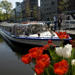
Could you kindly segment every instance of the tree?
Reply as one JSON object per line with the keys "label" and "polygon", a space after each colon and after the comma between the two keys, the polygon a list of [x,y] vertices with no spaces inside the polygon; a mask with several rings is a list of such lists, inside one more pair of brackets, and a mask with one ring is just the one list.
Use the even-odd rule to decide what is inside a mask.
{"label": "tree", "polygon": [[58,0],[58,9],[59,13],[67,10],[69,6],[69,0]]}
{"label": "tree", "polygon": [[2,14],[2,9],[0,9],[0,21],[2,20],[2,16],[1,18]]}
{"label": "tree", "polygon": [[6,1],[1,1],[0,6],[3,10],[5,10],[6,15],[7,19],[7,21],[10,16],[9,14],[11,13],[12,5],[11,3],[5,0]]}
{"label": "tree", "polygon": [[0,6],[0,21],[6,20],[5,19],[3,11],[2,13],[2,8]]}
{"label": "tree", "polygon": [[34,6],[33,11],[33,15],[34,19],[36,19],[37,21],[38,17],[37,6]]}
{"label": "tree", "polygon": [[31,16],[31,12],[29,3],[27,3],[26,6],[26,16],[27,18]]}

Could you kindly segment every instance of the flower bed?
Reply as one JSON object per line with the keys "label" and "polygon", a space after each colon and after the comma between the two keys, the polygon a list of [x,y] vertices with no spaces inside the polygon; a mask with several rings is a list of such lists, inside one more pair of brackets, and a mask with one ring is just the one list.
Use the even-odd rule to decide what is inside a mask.
{"label": "flower bed", "polygon": [[[36,72],[37,75],[75,75],[75,50],[73,49],[71,44],[68,44],[64,46],[63,45],[59,47],[57,47],[53,44],[51,40],[49,40],[47,45],[46,45],[42,47],[36,47],[29,50],[29,53],[23,56],[22,57],[21,59],[23,63],[28,64],[30,64],[32,61],[35,66],[31,68]],[[50,54],[45,53],[44,55],[44,51],[48,51],[49,53]]]}

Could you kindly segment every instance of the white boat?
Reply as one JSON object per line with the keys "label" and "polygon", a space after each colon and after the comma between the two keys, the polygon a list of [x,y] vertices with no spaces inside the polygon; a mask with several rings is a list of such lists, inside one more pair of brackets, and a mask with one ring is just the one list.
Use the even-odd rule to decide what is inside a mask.
{"label": "white boat", "polygon": [[[10,25],[6,26],[1,26],[0,34],[5,37],[12,41],[19,43],[26,44],[28,44],[40,46],[46,45],[48,42],[48,40],[52,40],[55,45],[58,46],[61,44],[61,40],[57,35],[56,33],[52,31],[47,28],[47,25],[46,25],[39,23],[32,23],[30,24],[24,24],[14,25],[10,26],[12,25],[8,26]],[[68,40],[66,41],[71,40],[71,38],[70,36],[69,39],[65,39],[63,40]]]}

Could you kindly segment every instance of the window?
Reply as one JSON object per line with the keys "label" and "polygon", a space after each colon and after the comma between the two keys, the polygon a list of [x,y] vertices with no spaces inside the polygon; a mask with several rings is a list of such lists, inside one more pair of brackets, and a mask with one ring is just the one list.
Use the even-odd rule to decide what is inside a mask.
{"label": "window", "polygon": [[54,5],[56,3],[53,1],[52,0],[51,5]]}

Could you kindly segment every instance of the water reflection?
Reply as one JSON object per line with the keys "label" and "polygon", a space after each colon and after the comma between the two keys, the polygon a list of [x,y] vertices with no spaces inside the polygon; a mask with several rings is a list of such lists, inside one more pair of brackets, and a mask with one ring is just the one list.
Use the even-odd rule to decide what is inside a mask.
{"label": "water reflection", "polygon": [[4,42],[3,41],[2,37],[0,35],[0,43]]}
{"label": "water reflection", "polygon": [[[0,43],[1,43],[5,41],[7,45],[11,48],[12,52],[16,53],[15,54],[18,58],[19,59],[22,57],[20,56],[27,54],[29,49],[33,47],[34,46],[29,45],[31,46],[23,44],[19,44],[15,42],[13,42],[5,38],[0,37]],[[3,39],[4,39],[4,40],[3,41]]]}
{"label": "water reflection", "polygon": [[9,40],[5,42],[0,36],[0,75],[33,75],[34,73],[30,67],[30,66],[25,64],[21,62],[21,59],[20,59],[22,55],[28,53],[28,48],[26,48],[27,45],[24,46],[23,44],[22,46],[15,43],[10,42]]}

